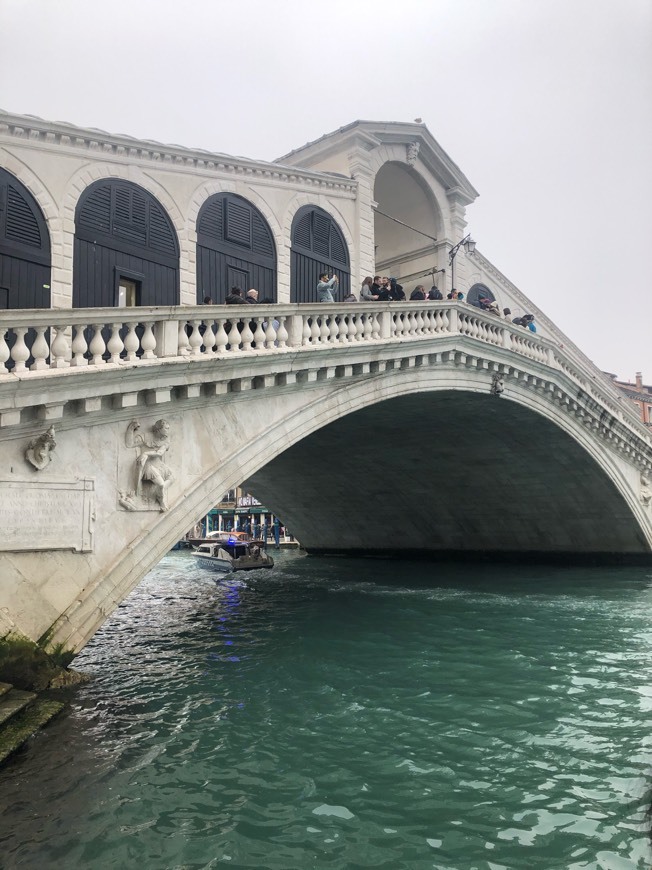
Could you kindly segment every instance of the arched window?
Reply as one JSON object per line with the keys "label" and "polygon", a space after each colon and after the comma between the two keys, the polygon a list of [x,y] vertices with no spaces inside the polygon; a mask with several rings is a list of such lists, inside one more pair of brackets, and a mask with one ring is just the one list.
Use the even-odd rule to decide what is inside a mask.
{"label": "arched window", "polygon": [[197,221],[197,302],[201,303],[207,295],[216,303],[223,302],[232,286],[239,286],[244,292],[255,287],[259,292],[259,301],[266,298],[276,301],[277,290],[276,249],[271,229],[260,211],[246,199],[231,193],[220,193],[212,196],[201,206]]}
{"label": "arched window", "polygon": [[179,248],[175,230],[164,208],[151,194],[133,183],[115,179],[103,179],[92,184],[83,193],[76,208],[73,277],[73,307],[91,307],[121,305],[175,305],[179,303]]}
{"label": "arched window", "polygon": [[338,276],[340,282],[336,299],[342,300],[350,291],[350,262],[348,249],[341,230],[333,218],[324,210],[316,206],[305,206],[298,211],[293,220],[291,234],[291,302],[317,302],[316,289],[320,273],[334,271]]}
{"label": "arched window", "polygon": [[495,297],[492,291],[485,285],[480,283],[476,283],[468,290],[466,302],[476,307],[482,307],[480,304],[480,297],[488,298],[491,301],[495,301]]}
{"label": "arched window", "polygon": [[37,202],[24,185],[8,171],[0,168],[0,309],[17,308],[50,308],[50,266],[51,258],[49,234],[44,216]]}

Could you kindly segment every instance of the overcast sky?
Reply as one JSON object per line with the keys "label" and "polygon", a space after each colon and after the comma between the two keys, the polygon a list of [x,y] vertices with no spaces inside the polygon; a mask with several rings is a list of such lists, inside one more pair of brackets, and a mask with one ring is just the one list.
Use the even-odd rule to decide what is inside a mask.
{"label": "overcast sky", "polygon": [[154,140],[270,160],[356,119],[410,122],[419,116],[481,194],[467,212],[468,226],[483,254],[550,316],[597,365],[632,381],[637,370],[652,385],[652,283],[649,270],[652,241],[652,0],[304,0],[225,2],[221,0],[111,0],[0,0],[0,108]]}

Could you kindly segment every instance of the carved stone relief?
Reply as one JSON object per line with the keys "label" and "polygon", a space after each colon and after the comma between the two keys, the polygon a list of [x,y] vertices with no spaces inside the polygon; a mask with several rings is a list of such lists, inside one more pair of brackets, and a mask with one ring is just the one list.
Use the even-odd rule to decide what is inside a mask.
{"label": "carved stone relief", "polygon": [[46,432],[29,442],[25,452],[25,458],[36,470],[41,470],[48,466],[52,459],[56,444],[54,427],[52,425]]}
{"label": "carved stone relief", "polygon": [[172,471],[163,459],[170,446],[169,423],[161,418],[154,424],[149,434],[140,433],[140,423],[136,420],[131,421],[127,429],[125,440],[126,446],[137,450],[133,471],[133,489],[119,492],[119,503],[125,510],[136,511],[157,510],[164,511],[168,510],[167,491],[173,479]]}
{"label": "carved stone relief", "polygon": [[416,162],[419,152],[420,147],[419,142],[415,141],[406,145],[406,161],[409,166],[414,166]]}
{"label": "carved stone relief", "polygon": [[504,378],[502,374],[495,372],[492,378],[492,383],[490,389],[491,394],[499,396],[503,393],[504,389]]}
{"label": "carved stone relief", "polygon": [[642,472],[640,476],[640,500],[644,507],[648,508],[652,502],[652,489],[650,486],[650,481],[645,472]]}

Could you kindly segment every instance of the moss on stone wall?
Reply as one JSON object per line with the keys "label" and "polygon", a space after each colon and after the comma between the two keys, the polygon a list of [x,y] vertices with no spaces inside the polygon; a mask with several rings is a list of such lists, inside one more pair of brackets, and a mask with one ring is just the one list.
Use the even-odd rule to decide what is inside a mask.
{"label": "moss on stone wall", "polygon": [[67,652],[60,648],[47,652],[40,646],[21,636],[9,635],[0,639],[0,682],[10,683],[17,688],[38,691],[43,690],[59,677],[74,657],[73,653]]}

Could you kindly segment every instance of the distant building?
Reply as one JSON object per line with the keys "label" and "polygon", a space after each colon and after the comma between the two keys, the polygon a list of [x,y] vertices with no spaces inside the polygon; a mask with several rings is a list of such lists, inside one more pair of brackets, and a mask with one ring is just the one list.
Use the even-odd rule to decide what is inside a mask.
{"label": "distant building", "polygon": [[635,376],[635,383],[619,381],[616,375],[611,373],[606,373],[612,380],[615,385],[630,399],[638,406],[641,420],[647,426],[652,427],[652,386],[643,384],[642,379],[642,372],[637,372]]}

